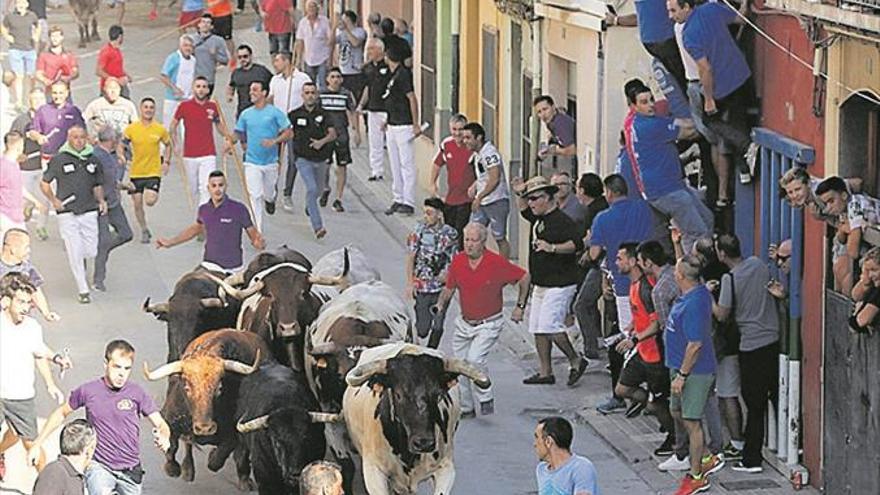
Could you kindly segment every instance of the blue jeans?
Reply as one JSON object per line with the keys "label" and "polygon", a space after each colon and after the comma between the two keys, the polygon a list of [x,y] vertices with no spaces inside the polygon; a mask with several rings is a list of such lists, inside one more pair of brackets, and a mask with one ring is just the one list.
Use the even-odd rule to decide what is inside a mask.
{"label": "blue jeans", "polygon": [[326,90],[327,84],[326,80],[327,72],[327,62],[316,66],[312,66],[304,63],[304,71],[318,87],[319,91],[323,91]]}
{"label": "blue jeans", "polygon": [[85,476],[87,491],[90,495],[140,495],[142,492],[142,484],[136,483],[124,473],[120,471],[113,470],[93,460],[86,469]]}
{"label": "blue jeans", "polygon": [[323,175],[323,169],[326,165],[326,162],[317,162],[298,157],[296,160],[296,168],[298,172],[305,184],[307,192],[306,197],[306,207],[313,230],[318,231],[323,227],[320,211],[318,204],[318,197],[320,193],[318,182],[318,178]]}
{"label": "blue jeans", "polygon": [[712,235],[714,224],[714,218],[711,211],[705,206],[694,190],[686,186],[681,189],[674,191],[655,199],[649,201],[650,205],[664,216],[673,219],[683,235],[682,244],[685,253],[690,253],[695,241],[701,237]]}

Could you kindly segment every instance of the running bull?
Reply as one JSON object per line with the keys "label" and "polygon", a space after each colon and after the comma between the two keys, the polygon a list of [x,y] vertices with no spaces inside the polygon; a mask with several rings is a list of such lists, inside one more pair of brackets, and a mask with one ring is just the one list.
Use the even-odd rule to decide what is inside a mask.
{"label": "running bull", "polygon": [[447,358],[435,350],[404,343],[394,343],[368,349],[361,354],[358,366],[350,371],[346,379],[349,386],[343,398],[343,416],[352,440],[362,457],[365,486],[370,495],[415,494],[420,482],[432,477],[435,495],[451,495],[455,474],[453,458],[454,437],[460,417],[459,393],[455,388],[459,375],[471,379],[478,387],[490,386],[490,379],[474,365],[459,359]]}
{"label": "running bull", "polygon": [[[243,301],[236,324],[236,328],[253,332],[264,338],[271,346],[276,359],[296,370],[302,370],[303,344],[303,331],[316,317],[325,300],[312,292],[312,284],[341,285],[346,283],[349,257],[345,256],[342,275],[333,277],[313,275],[311,263],[304,255],[285,246],[276,250],[260,253],[249,264],[245,271],[222,280],[215,276],[213,278],[230,296]],[[235,286],[247,285],[242,290]]]}
{"label": "running bull", "polygon": [[320,418],[317,402],[302,375],[281,364],[272,363],[263,366],[256,372],[246,377],[242,381],[237,409],[237,429],[241,435],[235,453],[236,467],[239,479],[248,479],[252,468],[260,495],[273,495],[298,492],[300,473],[307,463],[324,458],[325,446],[323,424],[313,421],[313,416]]}
{"label": "running bull", "polygon": [[[144,362],[144,374],[149,381],[156,381],[179,374],[181,394],[169,394],[162,409],[162,414],[172,425],[171,448],[166,455],[165,471],[171,478],[183,474],[185,481],[194,480],[194,470],[191,447],[192,442],[217,446],[209,455],[208,468],[213,471],[219,470],[236,447],[235,415],[241,376],[249,375],[258,369],[259,364],[271,360],[271,352],[262,338],[254,333],[226,329],[207,332],[192,341],[178,360],[169,362],[153,371]],[[177,444],[181,439],[186,443],[186,451],[182,467],[175,459]],[[250,478],[239,478],[239,488],[250,489]],[[192,425],[185,431],[180,425]]]}
{"label": "running bull", "polygon": [[[379,280],[353,285],[325,305],[317,319],[310,327],[306,341],[306,376],[321,405],[321,410],[326,413],[339,413],[342,408],[343,395],[346,389],[345,376],[354,367],[361,352],[366,348],[391,342],[412,340],[412,320],[408,306],[393,288]],[[331,451],[342,467],[347,493],[351,493],[351,482],[354,476],[354,463],[352,459],[355,452],[344,423],[334,423],[327,426],[326,433]]]}

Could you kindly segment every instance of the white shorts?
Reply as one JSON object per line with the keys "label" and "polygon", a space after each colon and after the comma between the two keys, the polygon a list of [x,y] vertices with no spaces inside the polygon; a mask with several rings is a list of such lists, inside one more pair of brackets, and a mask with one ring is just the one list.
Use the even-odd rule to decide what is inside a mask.
{"label": "white shorts", "polygon": [[739,359],[737,355],[733,355],[723,357],[717,366],[716,375],[716,393],[719,398],[739,398],[741,390],[741,385]]}
{"label": "white shorts", "polygon": [[565,317],[569,313],[571,303],[577,291],[576,285],[561,287],[546,287],[534,286],[532,295],[529,319],[529,332],[533,334],[552,334],[566,331]]}

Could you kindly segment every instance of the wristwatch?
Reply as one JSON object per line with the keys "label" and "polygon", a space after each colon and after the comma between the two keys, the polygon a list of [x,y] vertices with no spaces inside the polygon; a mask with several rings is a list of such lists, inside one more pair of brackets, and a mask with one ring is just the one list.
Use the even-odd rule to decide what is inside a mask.
{"label": "wristwatch", "polygon": [[522,302],[524,303],[517,302],[516,305],[517,308],[520,309],[525,309],[526,305],[526,303]]}
{"label": "wristwatch", "polygon": [[678,377],[680,377],[685,380],[688,378],[689,374],[690,373],[684,373],[680,371],[678,371],[677,374]]}

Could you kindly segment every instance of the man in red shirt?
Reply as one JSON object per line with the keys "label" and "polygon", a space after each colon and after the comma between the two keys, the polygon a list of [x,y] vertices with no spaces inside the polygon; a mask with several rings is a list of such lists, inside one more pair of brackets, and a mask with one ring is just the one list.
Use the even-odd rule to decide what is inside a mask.
{"label": "man in red shirt", "polygon": [[[517,304],[511,315],[511,320],[518,323],[522,320],[529,293],[530,279],[528,272],[496,253],[486,250],[485,244],[488,236],[488,229],[480,223],[468,223],[464,229],[464,251],[453,258],[447,273],[446,284],[432,310],[435,315],[444,309],[456,290],[460,293],[461,314],[457,319],[452,345],[456,357],[468,360],[487,373],[488,356],[504,327],[503,312],[503,288],[507,285],[517,284],[518,290]],[[491,387],[473,390],[469,380],[460,377],[462,418],[472,417],[476,415],[473,398],[475,394],[480,405],[481,415],[494,414],[494,395]]]}
{"label": "man in red shirt", "polygon": [[444,216],[447,224],[453,227],[459,234],[459,250],[463,245],[463,229],[470,219],[472,199],[468,196],[468,190],[476,179],[471,161],[474,152],[466,147],[462,140],[462,131],[467,122],[467,118],[462,114],[455,114],[449,120],[450,136],[442,141],[433,162],[431,181],[431,195],[438,198],[438,181],[441,168],[446,166],[447,178],[447,194],[445,200]]}
{"label": "man in red shirt", "polygon": [[38,80],[48,88],[53,83],[60,80],[69,83],[79,76],[78,63],[75,54],[64,49],[63,44],[64,36],[62,27],[58,25],[53,25],[49,30],[49,46],[47,50],[39,54],[36,67],[36,79]]}
{"label": "man in red shirt", "polygon": [[176,142],[179,135],[177,129],[181,121],[184,125],[183,160],[187,176],[190,198],[198,198],[198,205],[206,203],[210,198],[208,187],[209,174],[216,169],[216,150],[213,132],[214,125],[222,136],[231,139],[228,129],[221,121],[217,104],[208,99],[209,87],[207,79],[203,76],[196,76],[193,83],[193,97],[180,103],[176,110],[170,126],[170,132],[175,149],[180,149]]}
{"label": "man in red shirt", "polygon": [[99,51],[96,67],[96,74],[100,79],[100,84],[99,89],[103,91],[104,82],[109,77],[115,77],[119,82],[122,87],[121,94],[124,98],[130,99],[130,91],[129,87],[130,79],[124,68],[124,60],[121,48],[123,41],[123,28],[118,25],[114,25],[109,28],[108,36],[109,42]]}
{"label": "man in red shirt", "polygon": [[269,41],[269,52],[273,55],[281,52],[290,53],[294,10],[293,4],[291,0],[262,0],[258,3],[259,13],[263,20],[264,28],[268,35]]}
{"label": "man in red shirt", "polygon": [[[667,456],[672,454],[675,442],[674,423],[669,410],[669,400],[670,387],[669,372],[664,364],[660,341],[663,322],[659,321],[651,295],[654,283],[642,270],[638,262],[637,252],[638,243],[624,243],[619,248],[616,259],[617,267],[621,274],[628,275],[630,280],[629,300],[632,310],[632,325],[622,332],[630,336],[617,344],[616,351],[626,356],[615,391],[616,396],[632,399],[632,404],[626,413],[627,417],[636,417],[648,404],[648,392],[652,393],[650,404],[660,424],[667,433],[667,438],[654,453],[659,456]],[[646,383],[648,390],[641,388],[641,383]]]}

